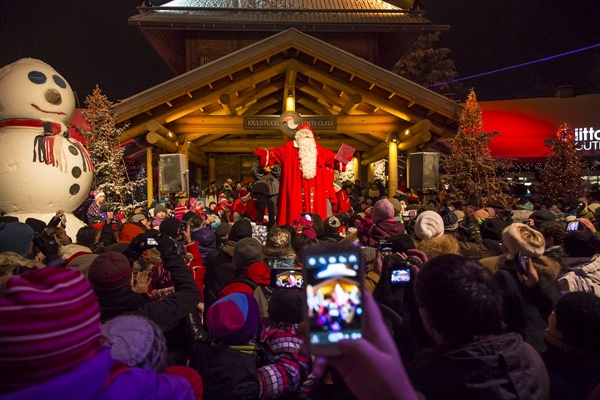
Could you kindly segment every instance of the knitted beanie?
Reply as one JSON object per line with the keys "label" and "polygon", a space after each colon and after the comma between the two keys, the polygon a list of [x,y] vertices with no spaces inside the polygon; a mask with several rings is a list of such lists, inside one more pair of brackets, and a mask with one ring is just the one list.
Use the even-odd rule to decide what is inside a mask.
{"label": "knitted beanie", "polygon": [[245,344],[256,336],[258,331],[260,321],[259,308],[257,301],[251,294],[240,292],[236,292],[224,297],[216,302],[207,310],[206,317],[206,323],[209,331],[227,345],[240,345]]}
{"label": "knitted beanie", "polygon": [[239,271],[247,269],[252,263],[263,261],[263,251],[261,243],[256,239],[251,237],[242,239],[235,245],[232,260],[235,270]]}
{"label": "knitted beanie", "polygon": [[101,254],[93,260],[89,268],[88,278],[97,296],[101,296],[113,291],[117,291],[130,285],[132,272],[128,259],[123,254],[110,251]]}
{"label": "knitted beanie", "polygon": [[563,244],[565,252],[568,256],[573,257],[591,257],[595,255],[598,251],[589,240],[589,239],[585,233],[581,231],[573,231],[567,233],[563,240]]}
{"label": "knitted beanie", "polygon": [[278,226],[274,226],[267,234],[265,245],[263,252],[266,256],[271,257],[275,257],[287,255],[294,254],[293,250],[291,246],[291,234],[289,231]]}
{"label": "knitted beanie", "polygon": [[118,243],[125,243],[129,244],[135,237],[145,232],[140,225],[132,222],[133,223],[123,223],[121,230],[118,235]]}
{"label": "knitted beanie", "polygon": [[70,269],[48,267],[29,271],[21,275],[9,278],[0,297],[0,364],[0,394],[39,384],[71,370],[97,355],[101,348],[100,311],[98,303],[88,280],[78,271]]}
{"label": "knitted beanie", "polygon": [[333,184],[333,186],[337,187],[338,189],[342,189],[343,187],[343,185],[341,181],[334,181]]}
{"label": "knitted beanie", "polygon": [[512,223],[505,228],[502,233],[502,243],[510,253],[514,254],[520,252],[525,256],[536,258],[540,256],[544,253],[545,245],[545,241],[543,235],[539,232],[522,223]]}
{"label": "knitted beanie", "polygon": [[167,208],[163,205],[161,204],[157,204],[154,208],[154,216],[156,216],[158,212],[164,211],[162,212],[168,213],[168,212]]}
{"label": "knitted beanie", "polygon": [[394,208],[391,202],[386,198],[379,200],[375,203],[373,210],[373,222],[378,223],[385,220],[393,218],[395,214],[394,212]]}
{"label": "knitted beanie", "polygon": [[28,257],[34,236],[34,230],[27,224],[19,222],[10,222],[8,223],[0,223],[0,253],[10,251],[18,254],[24,257]]}
{"label": "knitted beanie", "polygon": [[206,249],[214,249],[216,246],[216,236],[214,231],[210,227],[206,226],[191,233],[191,238],[198,243],[199,247]]}
{"label": "knitted beanie", "polygon": [[502,233],[506,226],[506,222],[501,219],[494,218],[492,219],[488,219],[483,222],[480,226],[480,234],[483,239],[488,239],[500,242],[502,239]]}
{"label": "knitted beanie", "polygon": [[252,237],[252,226],[249,220],[245,219],[240,219],[233,224],[230,229],[228,238],[232,241],[237,242],[244,238],[248,238]]}
{"label": "knitted beanie", "polygon": [[134,214],[130,219],[131,222],[135,223],[139,223],[143,220],[148,218],[143,214]]}
{"label": "knitted beanie", "polygon": [[418,239],[422,240],[433,239],[442,236],[444,233],[444,223],[441,216],[437,212],[433,211],[424,211],[416,218],[414,226],[414,233]]}
{"label": "knitted beanie", "polygon": [[555,307],[556,325],[562,336],[562,340],[572,346],[596,355],[600,354],[600,320],[600,298],[592,293],[584,292],[570,292],[561,297],[558,301]]}
{"label": "knitted beanie", "polygon": [[218,237],[221,237],[228,236],[230,232],[231,228],[231,224],[225,222],[220,224],[218,224],[220,225],[216,228],[215,233]]}
{"label": "knitted beanie", "polygon": [[440,213],[440,215],[442,218],[444,225],[445,232],[446,231],[454,231],[459,228],[458,227],[458,216],[448,208],[444,208]]}
{"label": "knitted beanie", "polygon": [[532,214],[528,217],[534,221],[534,226],[538,228],[542,226],[544,223],[548,222],[552,222],[556,221],[556,217],[555,216],[551,211],[547,210],[540,210],[532,213]]}
{"label": "knitted beanie", "polygon": [[176,218],[172,217],[168,217],[160,224],[159,229],[161,233],[165,234],[174,239],[179,239],[180,235],[180,228],[181,222]]}
{"label": "knitted beanie", "polygon": [[162,372],[166,366],[167,354],[167,350],[166,341],[161,329],[155,323],[144,317],[136,315],[121,315],[109,320],[102,325],[102,332],[105,339],[111,350],[111,354],[113,358],[130,366]]}
{"label": "knitted beanie", "polygon": [[338,233],[341,226],[341,222],[340,221],[337,217],[333,216],[327,218],[324,222],[324,231],[327,233],[334,234]]}

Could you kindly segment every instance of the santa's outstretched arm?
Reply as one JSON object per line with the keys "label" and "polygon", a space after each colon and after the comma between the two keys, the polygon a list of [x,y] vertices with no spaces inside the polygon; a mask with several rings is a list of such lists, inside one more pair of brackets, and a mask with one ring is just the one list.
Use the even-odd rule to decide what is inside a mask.
{"label": "santa's outstretched arm", "polygon": [[285,144],[276,148],[266,149],[262,149],[256,148],[253,152],[259,159],[258,166],[262,168],[268,167],[272,167],[276,164],[283,164],[286,157],[286,149]]}

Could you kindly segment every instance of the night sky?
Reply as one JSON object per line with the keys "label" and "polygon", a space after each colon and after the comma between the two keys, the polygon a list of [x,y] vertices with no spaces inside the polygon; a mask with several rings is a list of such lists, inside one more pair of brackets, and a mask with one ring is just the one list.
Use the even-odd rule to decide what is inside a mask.
{"label": "night sky", "polygon": [[[113,103],[128,97],[173,77],[171,72],[136,27],[128,25],[127,19],[137,13],[136,6],[141,5],[141,0],[115,0],[92,2],[77,0],[0,0],[0,67],[24,57],[38,58],[51,65],[67,79],[76,92],[81,105],[97,84]],[[559,1],[555,0],[422,0],[426,8],[426,17],[434,23],[451,25],[451,30],[442,34],[441,45],[451,49],[460,77],[464,77],[527,62],[600,43],[600,24],[598,20],[598,0]],[[465,88],[475,87],[479,100],[488,100],[543,96],[551,96],[555,87],[562,85],[575,85],[575,94],[584,94],[593,91],[592,83],[597,82],[596,91],[600,91],[600,47],[595,49],[536,64],[465,81]]]}

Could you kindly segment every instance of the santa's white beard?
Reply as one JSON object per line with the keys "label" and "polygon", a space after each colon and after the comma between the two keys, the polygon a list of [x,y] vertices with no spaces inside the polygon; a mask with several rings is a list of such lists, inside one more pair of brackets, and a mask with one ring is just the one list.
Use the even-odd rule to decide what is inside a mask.
{"label": "santa's white beard", "polygon": [[305,179],[313,179],[316,175],[316,169],[317,151],[316,144],[313,138],[297,138],[300,165],[302,172],[302,174]]}

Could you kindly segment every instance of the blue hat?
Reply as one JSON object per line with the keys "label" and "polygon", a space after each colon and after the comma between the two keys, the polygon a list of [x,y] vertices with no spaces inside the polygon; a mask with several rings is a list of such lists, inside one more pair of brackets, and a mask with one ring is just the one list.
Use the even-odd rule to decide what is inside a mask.
{"label": "blue hat", "polygon": [[34,230],[27,224],[19,222],[11,222],[7,223],[0,223],[0,253],[10,251],[18,254],[23,257],[27,257],[29,254],[34,236]]}

